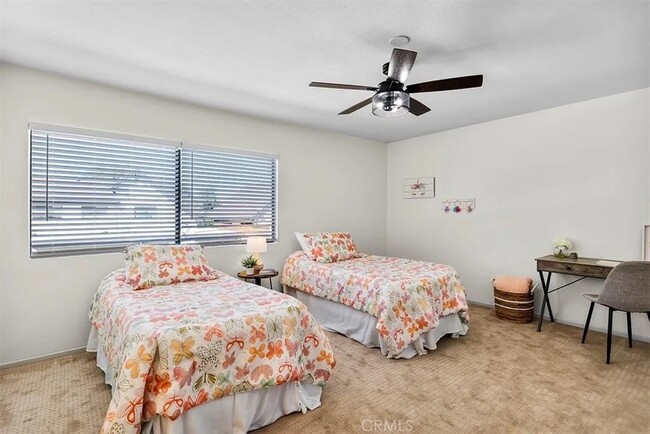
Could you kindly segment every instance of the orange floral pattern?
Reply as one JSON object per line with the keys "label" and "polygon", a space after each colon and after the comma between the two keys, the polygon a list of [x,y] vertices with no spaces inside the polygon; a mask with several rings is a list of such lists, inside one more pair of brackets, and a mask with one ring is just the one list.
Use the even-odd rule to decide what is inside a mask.
{"label": "orange floral pattern", "polygon": [[158,285],[166,285],[189,281],[203,281],[215,279],[213,271],[209,266],[201,246],[196,245],[190,246],[172,245],[133,245],[126,248],[126,264],[128,272],[127,281],[132,286],[134,290],[145,289]]}
{"label": "orange floral pattern", "polygon": [[89,317],[98,335],[98,341],[114,375],[112,397],[101,433],[138,433],[142,422],[159,415],[175,420],[183,413],[200,404],[234,394],[296,381],[307,381],[323,387],[336,363],[327,336],[302,303],[292,297],[244,282],[219,272],[217,280],[188,282],[177,285],[156,286],[146,290],[134,291],[126,281],[125,270],[117,270],[103,280],[94,298]]}
{"label": "orange floral pattern", "polygon": [[319,262],[326,263],[341,261],[359,257],[356,246],[349,233],[337,232],[322,232],[318,233],[304,233],[303,235],[311,253],[312,259]]}
{"label": "orange floral pattern", "polygon": [[470,322],[465,290],[456,271],[451,266],[398,258],[376,256],[361,254],[359,258],[326,264],[316,262],[301,251],[290,255],[285,263],[281,280],[282,284],[302,291],[346,305],[376,317],[379,336],[388,350],[388,357],[395,357],[408,345],[416,341],[420,335],[438,326],[440,317],[457,313],[464,324]]}

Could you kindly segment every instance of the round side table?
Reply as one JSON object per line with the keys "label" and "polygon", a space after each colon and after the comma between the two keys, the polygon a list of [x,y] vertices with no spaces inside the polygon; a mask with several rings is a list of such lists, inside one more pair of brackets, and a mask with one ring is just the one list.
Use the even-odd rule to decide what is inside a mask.
{"label": "round side table", "polygon": [[237,277],[246,281],[250,280],[254,280],[256,284],[261,286],[262,279],[269,279],[270,289],[273,289],[272,284],[272,278],[278,276],[279,272],[275,270],[261,270],[260,272],[253,274],[246,274],[246,271],[241,271],[237,273]]}

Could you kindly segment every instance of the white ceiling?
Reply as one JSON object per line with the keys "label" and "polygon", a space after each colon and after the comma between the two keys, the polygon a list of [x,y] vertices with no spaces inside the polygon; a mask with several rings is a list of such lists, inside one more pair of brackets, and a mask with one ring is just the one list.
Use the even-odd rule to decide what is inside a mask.
{"label": "white ceiling", "polygon": [[[645,1],[577,2],[560,1],[436,2],[158,2],[146,1],[116,2],[21,2],[1,0],[2,59],[9,62],[250,115],[290,122],[388,142],[649,86],[650,66],[649,3]],[[390,58],[389,37],[400,34],[410,35],[412,42],[406,47],[419,53],[407,84],[460,75],[484,74],[483,88],[417,95],[432,111],[420,117],[409,115],[393,119],[375,118],[368,107],[345,117],[336,113],[372,95],[368,92],[308,88],[310,80],[375,85],[383,79],[380,66]]]}

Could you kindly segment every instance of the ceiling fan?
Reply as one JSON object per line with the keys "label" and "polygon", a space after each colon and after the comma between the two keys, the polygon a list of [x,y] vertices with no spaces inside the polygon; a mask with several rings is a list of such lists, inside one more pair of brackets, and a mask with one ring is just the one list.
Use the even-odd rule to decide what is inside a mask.
{"label": "ceiling fan", "polygon": [[354,112],[372,103],[372,114],[381,117],[397,117],[409,112],[419,117],[431,109],[409,95],[417,93],[453,90],[478,87],[482,86],[483,75],[474,75],[437,80],[408,85],[404,84],[414,63],[417,53],[413,51],[394,48],[392,53],[390,61],[382,66],[383,73],[389,77],[376,87],[322,82],[311,82],[308,86],[324,88],[371,91],[376,92],[373,96],[339,113],[339,115],[346,115]]}

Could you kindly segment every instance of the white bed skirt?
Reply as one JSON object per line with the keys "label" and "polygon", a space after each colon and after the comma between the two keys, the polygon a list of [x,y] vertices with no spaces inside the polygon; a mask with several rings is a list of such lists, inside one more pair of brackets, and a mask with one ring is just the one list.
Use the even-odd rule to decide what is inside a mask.
{"label": "white bed skirt", "polygon": [[[231,395],[220,399],[211,401],[193,408],[173,421],[165,417],[157,416],[142,425],[142,434],[239,434],[263,427],[272,423],[284,415],[299,411],[305,413],[320,406],[321,387],[309,383],[291,382],[279,386]],[[87,351],[97,353],[97,365],[105,373],[105,382],[113,388],[113,376],[106,358],[98,344],[96,329],[92,326],[87,346]]]}
{"label": "white bed skirt", "polygon": [[[357,341],[368,347],[379,347],[383,355],[387,355],[388,351],[380,339],[376,327],[378,319],[369,314],[339,303],[306,293],[287,286],[283,286],[284,292],[296,298],[306,305],[309,311],[324,329],[340,333]],[[457,313],[439,318],[439,326],[422,334],[415,342],[409,345],[399,354],[394,358],[409,358],[427,353],[427,349],[434,351],[437,347],[437,342],[445,335],[456,337],[467,334],[468,326],[462,323]]]}

